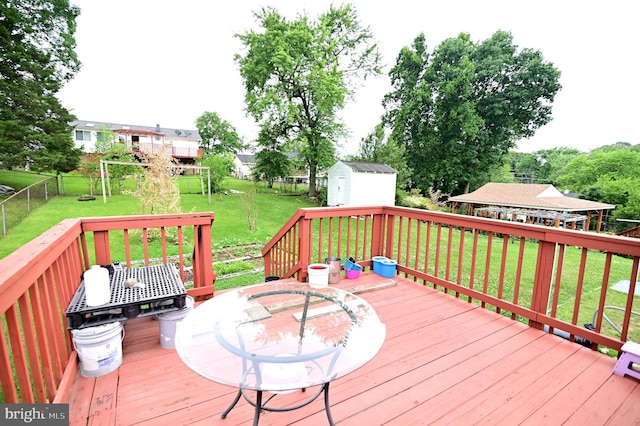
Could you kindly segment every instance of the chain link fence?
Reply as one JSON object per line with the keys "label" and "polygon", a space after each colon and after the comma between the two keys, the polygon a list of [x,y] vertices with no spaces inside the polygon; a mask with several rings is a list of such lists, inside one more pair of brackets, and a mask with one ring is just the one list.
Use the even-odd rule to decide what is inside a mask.
{"label": "chain link fence", "polygon": [[1,202],[0,203],[0,210],[2,225],[2,237],[6,236],[9,229],[16,225],[34,210],[47,203],[50,198],[58,194],[58,182],[56,177],[51,177],[31,185],[17,192]]}
{"label": "chain link fence", "polygon": [[[102,182],[100,177],[96,177],[80,175],[74,176],[59,176],[59,194],[71,196],[103,196]],[[134,177],[111,178],[105,182],[105,192],[109,195],[121,195],[137,191],[140,185],[141,176],[132,176]],[[181,194],[205,194],[207,191],[207,180],[197,175],[181,176],[178,181]]]}
{"label": "chain link fence", "polygon": [[[101,197],[103,193],[100,178],[88,176],[53,176],[31,185],[0,202],[0,208],[2,231],[0,238],[6,236],[9,230],[17,224],[34,210],[48,202],[50,198],[59,195],[86,197]],[[139,177],[128,177],[126,178],[110,178],[109,186],[104,189],[108,195],[121,195],[137,191],[140,184]],[[207,190],[207,182],[198,175],[192,176],[181,176],[179,180],[180,194],[205,194]]]}

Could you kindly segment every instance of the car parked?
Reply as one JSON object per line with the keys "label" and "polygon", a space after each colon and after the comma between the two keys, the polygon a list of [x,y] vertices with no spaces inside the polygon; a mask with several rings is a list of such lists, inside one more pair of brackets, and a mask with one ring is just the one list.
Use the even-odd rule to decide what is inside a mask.
{"label": "car parked", "polygon": [[10,195],[15,194],[16,190],[13,188],[9,186],[5,185],[0,185],[0,195]]}

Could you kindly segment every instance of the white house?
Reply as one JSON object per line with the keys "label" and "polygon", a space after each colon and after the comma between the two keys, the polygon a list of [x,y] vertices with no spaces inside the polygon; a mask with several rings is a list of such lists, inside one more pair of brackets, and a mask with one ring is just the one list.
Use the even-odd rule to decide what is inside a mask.
{"label": "white house", "polygon": [[338,161],[328,169],[328,197],[327,202],[328,206],[395,206],[395,196],[397,172],[396,170],[384,164],[357,162],[346,162]]}
{"label": "white house", "polygon": [[251,179],[252,170],[255,165],[255,159],[254,155],[248,154],[237,154],[234,158],[234,177],[241,179]]}

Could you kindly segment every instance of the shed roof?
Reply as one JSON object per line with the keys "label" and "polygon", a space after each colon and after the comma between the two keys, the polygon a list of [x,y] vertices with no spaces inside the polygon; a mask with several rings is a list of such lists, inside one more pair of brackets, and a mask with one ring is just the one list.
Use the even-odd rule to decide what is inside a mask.
{"label": "shed roof", "polygon": [[397,174],[397,171],[388,165],[379,163],[359,162],[345,161],[344,164],[351,168],[354,172],[369,173],[395,174]]}
{"label": "shed roof", "polygon": [[614,209],[615,205],[575,198],[565,196],[552,185],[548,184],[522,184],[500,183],[488,183],[473,192],[448,198],[452,202],[514,207],[521,208],[533,208],[542,210],[571,211],[582,211]]}

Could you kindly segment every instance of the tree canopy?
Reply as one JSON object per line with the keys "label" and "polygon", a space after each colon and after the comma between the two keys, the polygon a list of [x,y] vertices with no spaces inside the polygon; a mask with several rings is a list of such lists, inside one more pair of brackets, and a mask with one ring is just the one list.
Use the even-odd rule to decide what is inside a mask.
{"label": "tree canopy", "polygon": [[[246,90],[245,99],[248,113],[258,122],[260,129],[258,139],[259,149],[282,152],[296,150],[307,162],[310,172],[309,196],[316,197],[315,180],[318,168],[331,166],[335,158],[336,143],[345,133],[345,127],[337,115],[354,92],[356,83],[362,78],[380,73],[380,57],[370,29],[361,26],[354,7],[348,4],[340,7],[332,7],[313,21],[304,15],[288,21],[273,8],[264,8],[254,16],[261,27],[261,31],[251,31],[237,35],[244,45],[244,53],[235,55]],[[269,158],[279,158],[270,154]]]}
{"label": "tree canopy", "polygon": [[[568,189],[573,192],[579,193],[581,197],[592,200],[616,205],[613,215],[613,219],[627,219],[640,220],[640,177],[637,172],[640,168],[640,145],[631,145],[627,143],[619,143],[612,145],[604,146],[576,156],[564,166],[557,180],[558,189]],[[626,225],[621,224],[621,228]]]}
{"label": "tree canopy", "polygon": [[74,145],[70,123],[76,118],[61,105],[55,94],[78,72],[80,63],[75,53],[75,21],[80,9],[69,4],[68,0],[57,0],[45,2],[38,0],[10,0],[0,3],[0,103],[0,159],[6,167],[27,166],[34,170],[66,172],[77,167],[81,153]]}
{"label": "tree canopy", "polygon": [[386,110],[385,122],[391,129],[391,136],[406,147],[407,164],[413,171],[412,180],[417,187],[424,191],[430,188],[448,193],[468,192],[470,186],[478,186],[487,181],[492,170],[502,166],[505,156],[519,139],[532,136],[538,128],[550,121],[554,97],[561,87],[558,81],[560,73],[551,63],[545,62],[541,53],[530,49],[516,50],[510,32],[498,31],[481,43],[472,42],[469,34],[461,33],[458,37],[445,40],[432,53],[428,52],[424,34],[417,35],[411,47],[402,48],[390,73],[393,90],[384,97],[383,104]]}
{"label": "tree canopy", "polygon": [[213,154],[236,153],[244,148],[244,143],[234,127],[228,121],[224,120],[215,112],[204,112],[196,121],[198,132],[202,140],[201,146],[206,154]]}
{"label": "tree canopy", "polygon": [[515,176],[518,181],[524,183],[546,183],[555,185],[558,178],[562,173],[564,166],[581,153],[578,149],[565,147],[557,147],[544,150],[539,150],[533,153],[510,152],[508,159],[510,170]]}
{"label": "tree canopy", "polygon": [[405,151],[405,146],[400,144],[385,135],[383,124],[379,124],[366,137],[362,139],[356,154],[350,160],[375,163],[383,163],[395,169],[398,173],[396,179],[396,187],[400,189],[407,189],[410,187],[411,175],[411,170],[406,166]]}

